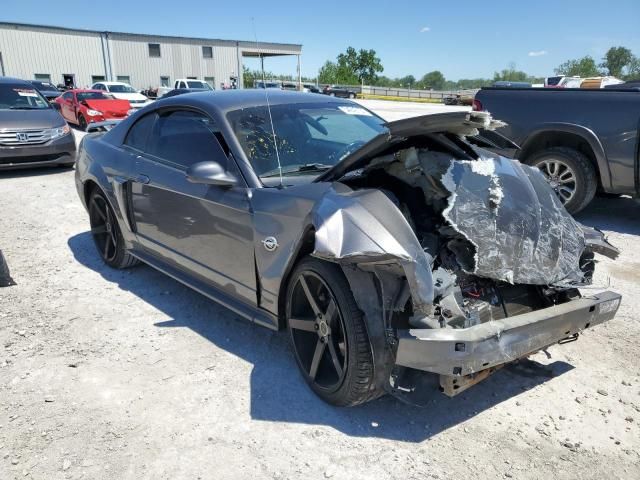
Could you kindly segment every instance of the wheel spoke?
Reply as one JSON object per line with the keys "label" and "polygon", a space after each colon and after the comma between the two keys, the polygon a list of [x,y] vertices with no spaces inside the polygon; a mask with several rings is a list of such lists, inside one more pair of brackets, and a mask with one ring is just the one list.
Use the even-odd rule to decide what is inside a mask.
{"label": "wheel spoke", "polygon": [[308,284],[304,275],[299,276],[299,281],[302,287],[305,294],[306,298],[314,313],[316,317],[320,316],[322,312],[320,310],[309,288]]}
{"label": "wheel spoke", "polygon": [[108,254],[109,250],[109,245],[111,244],[110,239],[108,236],[105,240],[103,255],[104,258],[107,259],[109,258]]}
{"label": "wheel spoke", "polygon": [[99,206],[94,198],[91,202],[92,207],[94,207],[94,211],[102,218],[102,220],[106,222],[107,219],[104,214],[101,210],[100,206]]}
{"label": "wheel spoke", "polygon": [[573,195],[573,191],[570,189],[566,187],[560,187],[557,191],[561,194],[561,198],[568,199]]}
{"label": "wheel spoke", "polygon": [[335,369],[339,377],[343,376],[342,375],[342,367],[338,358],[333,342],[331,338],[329,338],[328,343],[331,358]]}
{"label": "wheel spoke", "polygon": [[573,174],[570,170],[566,170],[562,175],[560,175],[558,179],[560,183],[564,184],[568,183],[572,183],[576,181],[575,180]]}
{"label": "wheel spoke", "polygon": [[337,312],[337,308],[334,300],[332,299],[331,299],[324,315],[326,323],[331,327],[333,327],[334,319],[335,316]]}
{"label": "wheel spoke", "polygon": [[300,330],[311,332],[316,332],[315,326],[315,322],[312,320],[307,320],[295,318],[290,318],[289,321],[290,328]]}
{"label": "wheel spoke", "polygon": [[321,342],[319,338],[314,352],[314,354],[310,369],[309,374],[312,380],[315,380],[320,362],[324,353],[326,347],[326,343]]}

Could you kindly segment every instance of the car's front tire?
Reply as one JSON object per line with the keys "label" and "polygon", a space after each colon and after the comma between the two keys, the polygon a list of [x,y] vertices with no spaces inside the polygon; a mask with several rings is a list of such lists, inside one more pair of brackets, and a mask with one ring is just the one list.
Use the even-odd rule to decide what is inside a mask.
{"label": "car's front tire", "polygon": [[338,265],[313,258],[308,256],[297,265],[291,275],[286,294],[286,316],[287,326],[297,363],[304,378],[314,392],[325,401],[336,406],[351,406],[361,404],[378,397],[382,392],[374,383],[374,361],[363,314],[358,308],[346,278]]}
{"label": "car's front tire", "polygon": [[123,236],[114,213],[105,196],[99,189],[95,188],[90,196],[89,203],[89,214],[92,236],[97,249],[104,263],[113,268],[121,269],[130,267],[139,263],[137,259],[131,255],[126,251]]}
{"label": "car's front tire", "polygon": [[78,125],[80,129],[80,130],[85,131],[87,130],[87,122],[83,115],[81,114],[79,114],[78,119]]}
{"label": "car's front tire", "polygon": [[357,96],[353,93],[349,93],[348,97],[350,98],[348,99],[355,99],[356,97]]}
{"label": "car's front tire", "polygon": [[541,151],[527,159],[527,163],[540,169],[568,211],[573,214],[577,213],[588,205],[594,197],[597,189],[597,178],[595,168],[589,159],[582,153],[572,148],[564,147],[553,147]]}

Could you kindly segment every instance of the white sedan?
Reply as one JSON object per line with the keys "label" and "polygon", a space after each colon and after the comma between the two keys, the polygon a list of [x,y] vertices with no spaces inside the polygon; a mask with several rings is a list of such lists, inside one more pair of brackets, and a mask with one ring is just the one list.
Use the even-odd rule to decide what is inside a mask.
{"label": "white sedan", "polygon": [[118,99],[128,100],[132,109],[138,109],[143,107],[150,103],[149,99],[137,91],[130,85],[124,82],[102,81],[93,84],[91,88],[97,90],[108,92],[114,97]]}

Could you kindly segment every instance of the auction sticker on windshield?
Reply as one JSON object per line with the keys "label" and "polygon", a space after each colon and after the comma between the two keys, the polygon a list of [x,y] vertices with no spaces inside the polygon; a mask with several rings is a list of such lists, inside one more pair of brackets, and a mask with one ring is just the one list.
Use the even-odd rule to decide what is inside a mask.
{"label": "auction sticker on windshield", "polygon": [[35,90],[19,89],[13,89],[14,91],[18,93],[18,95],[23,96],[36,97],[38,96]]}
{"label": "auction sticker on windshield", "polygon": [[347,114],[352,115],[368,116],[372,116],[372,114],[363,108],[351,106],[339,106],[338,109]]}

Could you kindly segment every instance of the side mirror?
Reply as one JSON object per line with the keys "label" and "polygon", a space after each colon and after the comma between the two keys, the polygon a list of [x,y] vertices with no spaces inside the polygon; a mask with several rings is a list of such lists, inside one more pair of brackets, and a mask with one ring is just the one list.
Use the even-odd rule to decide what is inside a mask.
{"label": "side mirror", "polygon": [[237,179],[234,175],[224,170],[220,164],[214,161],[205,161],[194,164],[188,168],[186,174],[187,180],[193,183],[196,183],[229,187],[236,185]]}
{"label": "side mirror", "polygon": [[58,102],[53,101],[49,103],[52,105],[51,106],[56,110],[60,111],[61,110],[61,106]]}

